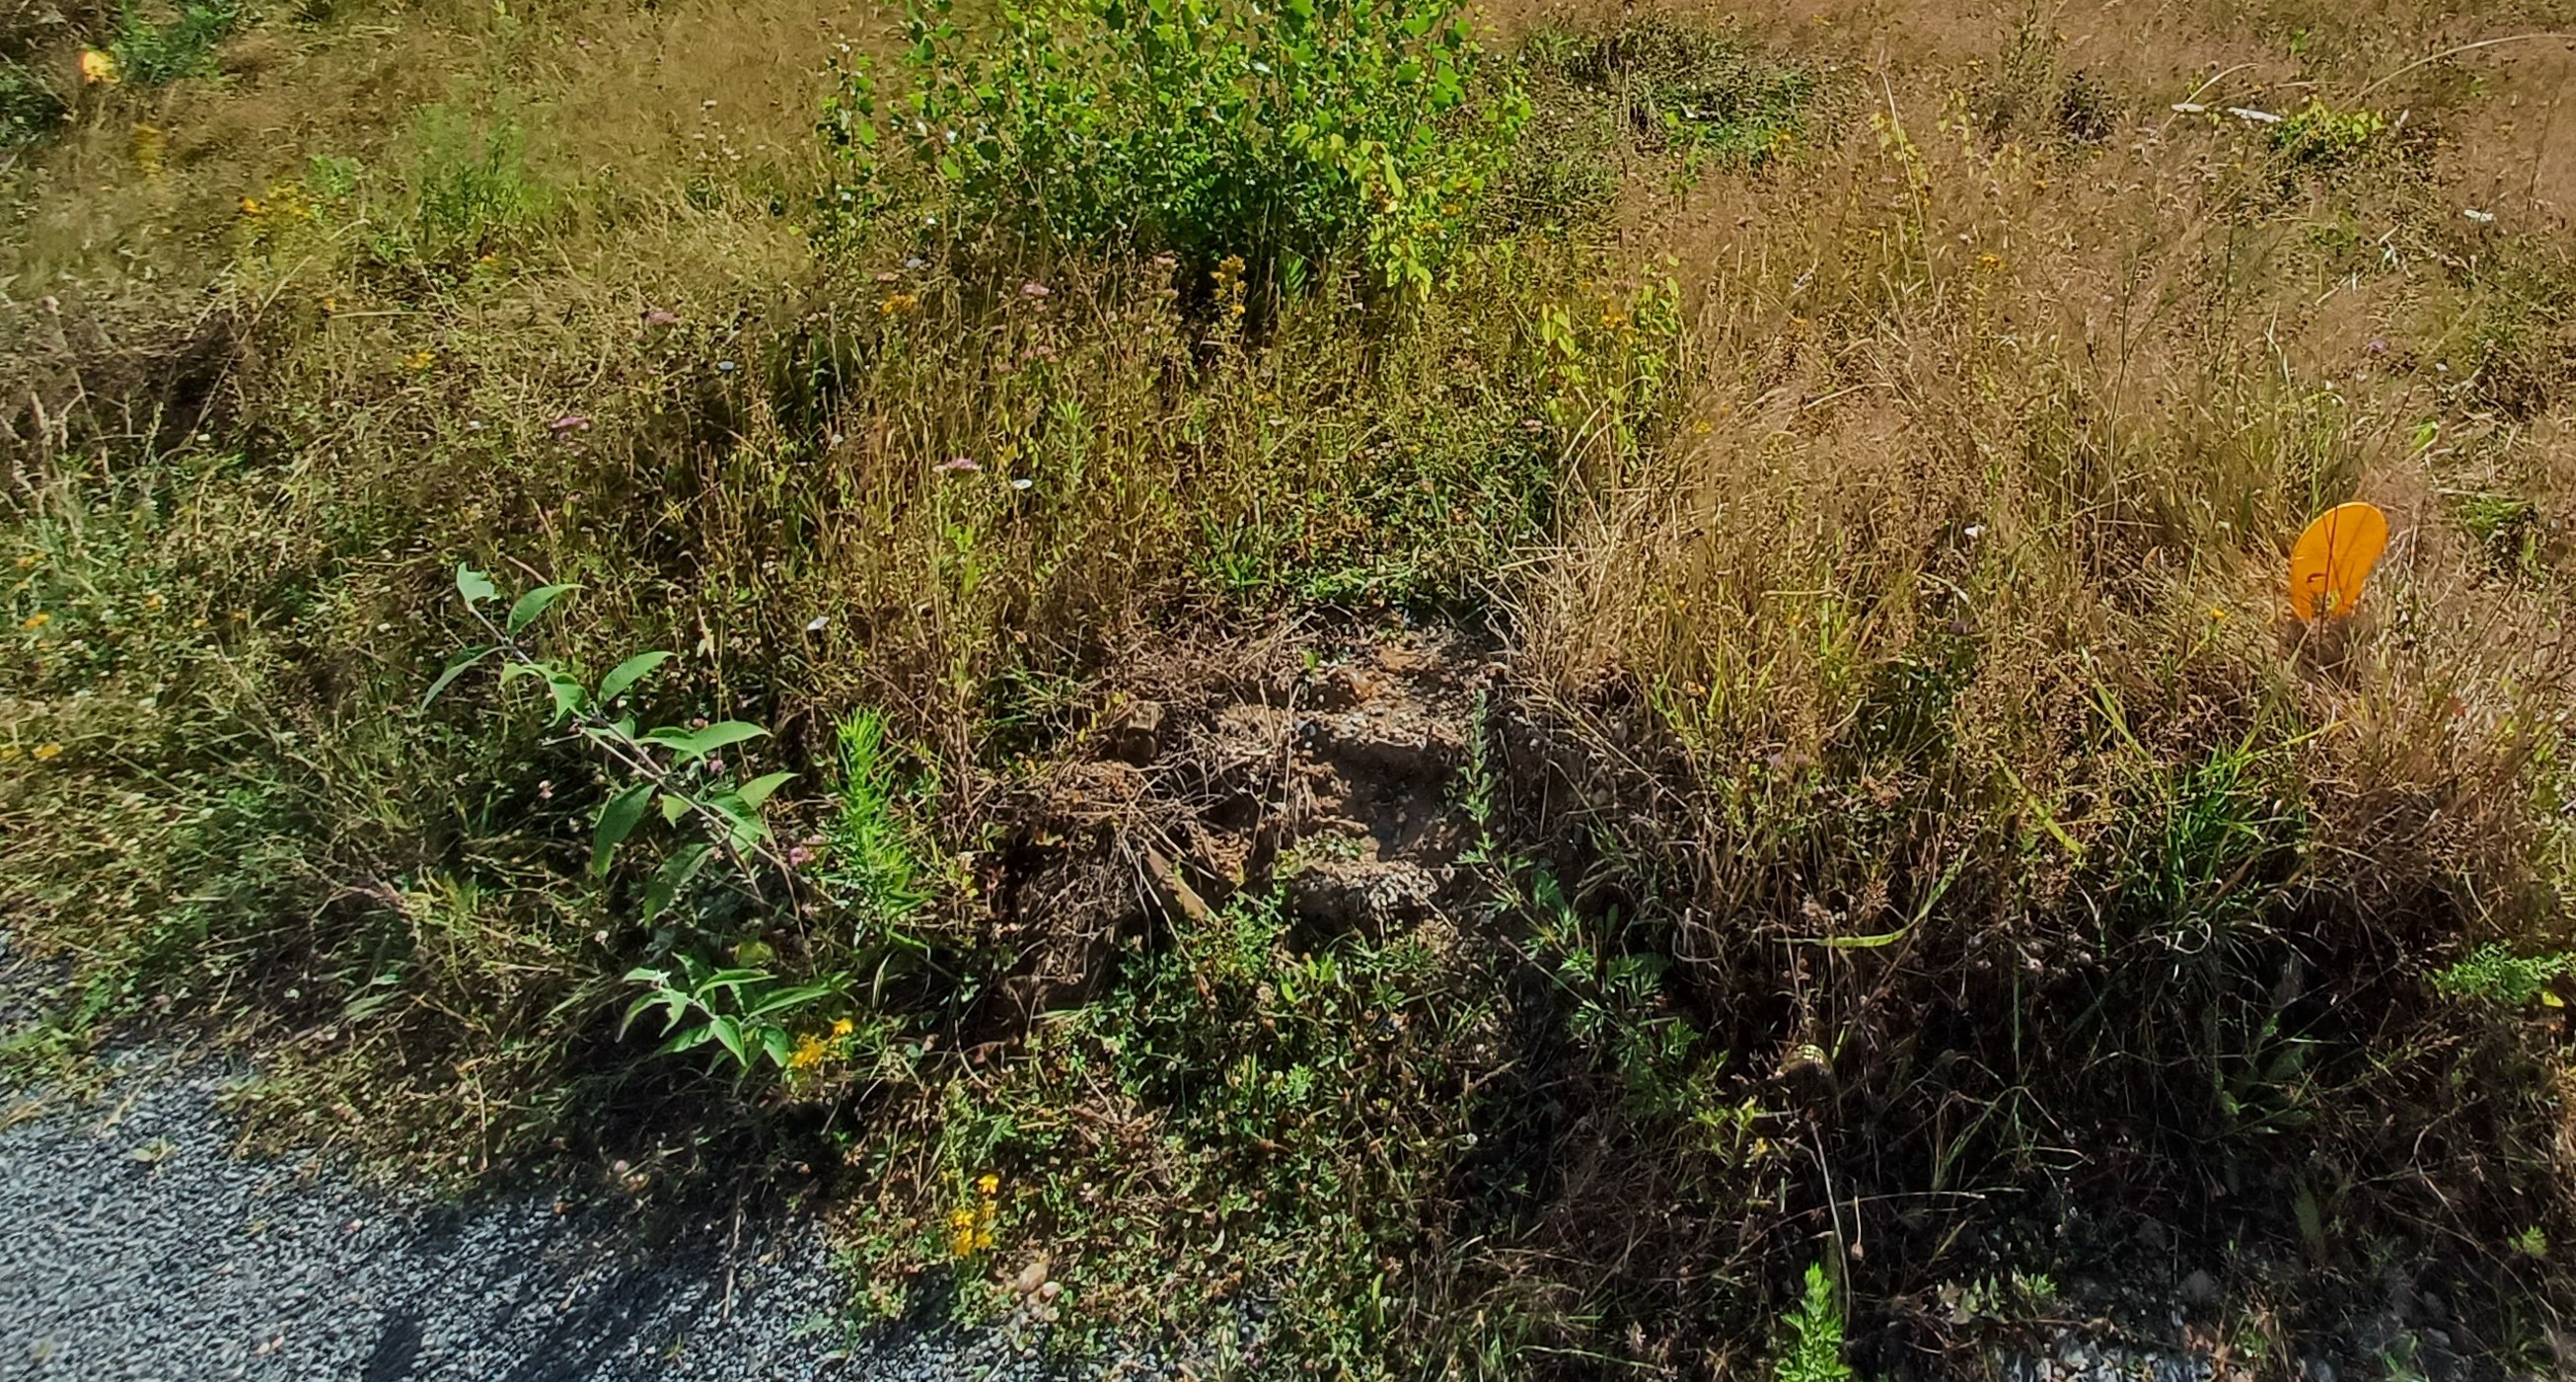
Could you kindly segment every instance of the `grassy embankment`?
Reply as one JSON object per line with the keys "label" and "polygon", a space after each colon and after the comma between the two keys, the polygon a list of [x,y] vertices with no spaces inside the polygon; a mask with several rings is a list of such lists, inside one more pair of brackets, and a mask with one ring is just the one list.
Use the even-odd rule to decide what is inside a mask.
{"label": "grassy embankment", "polygon": [[[2273,1376],[2397,1276],[2451,1305],[2401,1320],[2507,1367],[2542,1368],[2576,1240],[2564,1008],[2576,842],[2567,718],[2576,148],[2563,43],[2464,44],[2567,26],[2561,7],[2215,5],[2010,11],[1757,5],[1724,22],[1497,15],[1472,63],[1426,27],[1295,54],[1292,26],[1082,48],[1053,70],[1013,59],[983,19],[904,64],[895,15],[739,6],[317,4],[0,12],[8,657],[0,675],[0,900],[19,946],[72,962],[14,1064],[66,1063],[118,1024],[159,1012],[235,1031],[268,1061],[246,1111],[269,1135],[467,1176],[570,1149],[680,1181],[711,1147],[840,1161],[833,1187],[882,1302],[937,1278],[988,1314],[1041,1252],[1074,1322],[1191,1321],[1240,1294],[1276,1302],[1274,1365],[1469,1371],[1833,1372],[1792,1306],[1809,1263],[1856,1316],[1869,1368],[2097,1306],[2078,1283],[2227,1278],[2202,1340]],[[1472,842],[1456,939],[1300,931],[1275,899],[1295,851],[1239,877],[1197,860],[1178,895],[1099,863],[1151,819],[1068,828],[1065,794],[1140,696],[1186,706],[1251,695],[1264,638],[1330,649],[1410,619],[1501,639],[1450,799]],[[2304,629],[2284,613],[2283,551],[2311,514],[2355,496],[2387,509],[2398,536],[2357,617]],[[424,706],[438,668],[488,636],[458,594],[460,561],[509,594],[580,585]],[[997,138],[924,161],[891,120],[915,82],[958,124],[983,61]],[[708,1044],[659,1057],[637,996],[730,966],[671,1010]],[[674,653],[609,709],[553,707],[645,650]],[[1168,109],[1084,88],[1128,62],[1156,63]],[[1343,119],[1343,148],[1293,145],[1279,110]],[[594,871],[595,820],[622,801],[635,831]],[[2401,1331],[2346,1364],[2401,1369],[2422,1345]],[[883,134],[855,142],[864,54]],[[116,83],[80,84],[83,45],[115,58]]]}

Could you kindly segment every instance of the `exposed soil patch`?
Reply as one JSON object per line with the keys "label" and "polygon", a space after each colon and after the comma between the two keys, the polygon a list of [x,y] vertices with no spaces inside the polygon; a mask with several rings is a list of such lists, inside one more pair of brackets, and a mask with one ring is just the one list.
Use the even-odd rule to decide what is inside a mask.
{"label": "exposed soil patch", "polygon": [[1108,971],[1111,948],[1137,939],[1154,918],[1203,918],[1239,891],[1277,887],[1294,908],[1302,945],[1357,931],[1378,939],[1397,929],[1424,927],[1434,938],[1454,934],[1449,917],[1467,904],[1469,884],[1455,863],[1468,838],[1451,800],[1452,779],[1464,761],[1473,692],[1498,671],[1475,640],[1451,630],[1391,629],[1300,643],[1281,637],[1233,648],[1142,691],[1105,716],[1018,808],[1021,844],[1009,862],[1004,936],[1026,944],[1029,958],[1005,990],[1014,1021],[1084,1000]]}

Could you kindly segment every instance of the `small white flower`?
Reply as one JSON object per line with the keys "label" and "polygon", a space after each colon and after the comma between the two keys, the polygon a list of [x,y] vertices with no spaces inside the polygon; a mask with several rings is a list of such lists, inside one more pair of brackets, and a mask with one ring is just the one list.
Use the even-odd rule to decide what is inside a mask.
{"label": "small white flower", "polygon": [[829,621],[828,616],[818,615],[805,626],[805,631],[809,633],[820,633],[826,629]]}

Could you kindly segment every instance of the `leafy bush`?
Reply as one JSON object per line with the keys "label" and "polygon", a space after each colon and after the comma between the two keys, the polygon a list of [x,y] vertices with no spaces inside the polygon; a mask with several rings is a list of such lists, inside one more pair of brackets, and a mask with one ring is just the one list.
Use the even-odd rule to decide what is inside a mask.
{"label": "leafy bush", "polygon": [[2270,128],[2272,145],[2295,163],[2326,167],[2346,162],[2388,127],[2384,116],[2367,108],[2341,112],[2312,97],[2308,105]]}
{"label": "leafy bush", "polygon": [[242,10],[228,0],[191,1],[167,22],[155,23],[130,5],[124,12],[110,50],[124,79],[141,86],[158,86],[183,78],[210,75],[214,48],[241,22]]}
{"label": "leafy bush", "polygon": [[1809,1264],[1804,1275],[1804,1292],[1796,1308],[1782,1318],[1784,1336],[1774,1363],[1774,1382],[1849,1382],[1854,1373],[1842,1358],[1844,1335],[1842,1316],[1835,1300],[1834,1289],[1821,1264]]}
{"label": "leafy bush", "polygon": [[891,927],[908,918],[926,903],[925,872],[904,808],[886,717],[874,709],[860,709],[842,721],[837,732],[843,778],[824,837],[828,860],[823,877],[871,922]]}
{"label": "leafy bush", "polygon": [[2436,990],[2452,998],[2513,1009],[2549,999],[2548,986],[2576,965],[2576,957],[2559,952],[2517,957],[2501,944],[2491,943],[2480,947],[2467,957],[2436,973],[2433,979]]}
{"label": "leafy bush", "polygon": [[62,99],[34,70],[0,57],[0,150],[8,150],[40,138],[61,123],[67,109]]}
{"label": "leafy bush", "polygon": [[498,248],[507,237],[535,221],[549,206],[549,194],[526,167],[524,133],[513,123],[480,121],[449,106],[425,106],[414,120],[410,138],[417,152],[409,174],[409,203],[401,207],[394,226],[373,238],[373,248],[386,262],[452,270]]}
{"label": "leafy bush", "polygon": [[[1238,254],[1261,284],[1355,253],[1385,284],[1423,294],[1459,245],[1468,210],[1500,165],[1529,108],[1513,85],[1492,81],[1458,0],[1297,0],[1274,12],[1237,0],[1050,0],[1004,5],[992,35],[972,38],[952,20],[949,0],[909,10],[908,87],[881,113],[904,159],[932,173],[955,199],[955,225],[991,226],[1047,246],[1083,249],[1138,246],[1176,250],[1201,269]],[[821,127],[854,175],[838,196],[853,211],[883,191],[877,84],[865,63],[844,65]]]}

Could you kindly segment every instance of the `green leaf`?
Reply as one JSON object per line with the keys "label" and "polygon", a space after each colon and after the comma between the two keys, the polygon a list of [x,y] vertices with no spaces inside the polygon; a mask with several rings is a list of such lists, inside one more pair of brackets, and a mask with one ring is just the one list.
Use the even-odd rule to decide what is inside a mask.
{"label": "green leaf", "polygon": [[791,1052],[790,1042],[786,1029],[775,1024],[762,1024],[759,1035],[762,1048],[778,1069],[787,1069]]}
{"label": "green leaf", "polygon": [[660,809],[666,823],[676,824],[691,808],[692,803],[685,797],[675,793],[667,793],[661,798]]}
{"label": "green leaf", "polygon": [[549,666],[545,670],[546,683],[555,703],[554,721],[558,723],[579,711],[587,697],[587,691],[581,682],[559,668]]}
{"label": "green leaf", "polygon": [[563,596],[579,588],[576,584],[564,583],[546,585],[527,592],[514,602],[507,616],[505,627],[507,631],[514,634],[523,630]]}
{"label": "green leaf", "polygon": [[744,1015],[748,1017],[758,1017],[803,1006],[839,991],[837,984],[813,984],[778,990],[750,1006]]}
{"label": "green leaf", "polygon": [[628,836],[640,821],[653,792],[653,784],[649,781],[635,784],[614,795],[601,809],[596,823],[590,869],[593,877],[605,877],[613,852]]}
{"label": "green leaf", "polygon": [[766,831],[762,820],[735,795],[729,793],[706,800],[703,804],[728,822],[728,841],[735,850],[747,850],[757,843]]}
{"label": "green leaf", "polygon": [[465,671],[485,657],[498,650],[496,644],[466,650],[452,659],[429,687],[419,704],[418,711],[425,711],[434,700]]}
{"label": "green leaf", "polygon": [[798,775],[787,770],[764,775],[743,785],[736,794],[746,807],[757,812],[779,786]]}
{"label": "green leaf", "polygon": [[648,885],[642,905],[642,918],[648,925],[674,902],[687,883],[703,865],[711,851],[711,846],[703,843],[692,843],[676,851],[667,859]]}
{"label": "green leaf", "polygon": [[596,695],[596,703],[605,706],[630,689],[635,683],[674,655],[667,651],[650,651],[625,659],[601,679]]}
{"label": "green leaf", "polygon": [[671,749],[683,763],[703,757],[721,748],[767,735],[768,731],[758,726],[739,721],[723,721],[692,731],[669,727],[656,729],[642,736],[642,741]]}
{"label": "green leaf", "polygon": [[499,597],[497,589],[489,577],[461,562],[456,569],[456,584],[461,596],[470,608],[477,606],[481,602]]}
{"label": "green leaf", "polygon": [[746,1050],[740,1024],[732,1017],[721,1015],[710,1016],[706,1025],[711,1034],[735,1060],[738,1065],[748,1068],[752,1062]]}

